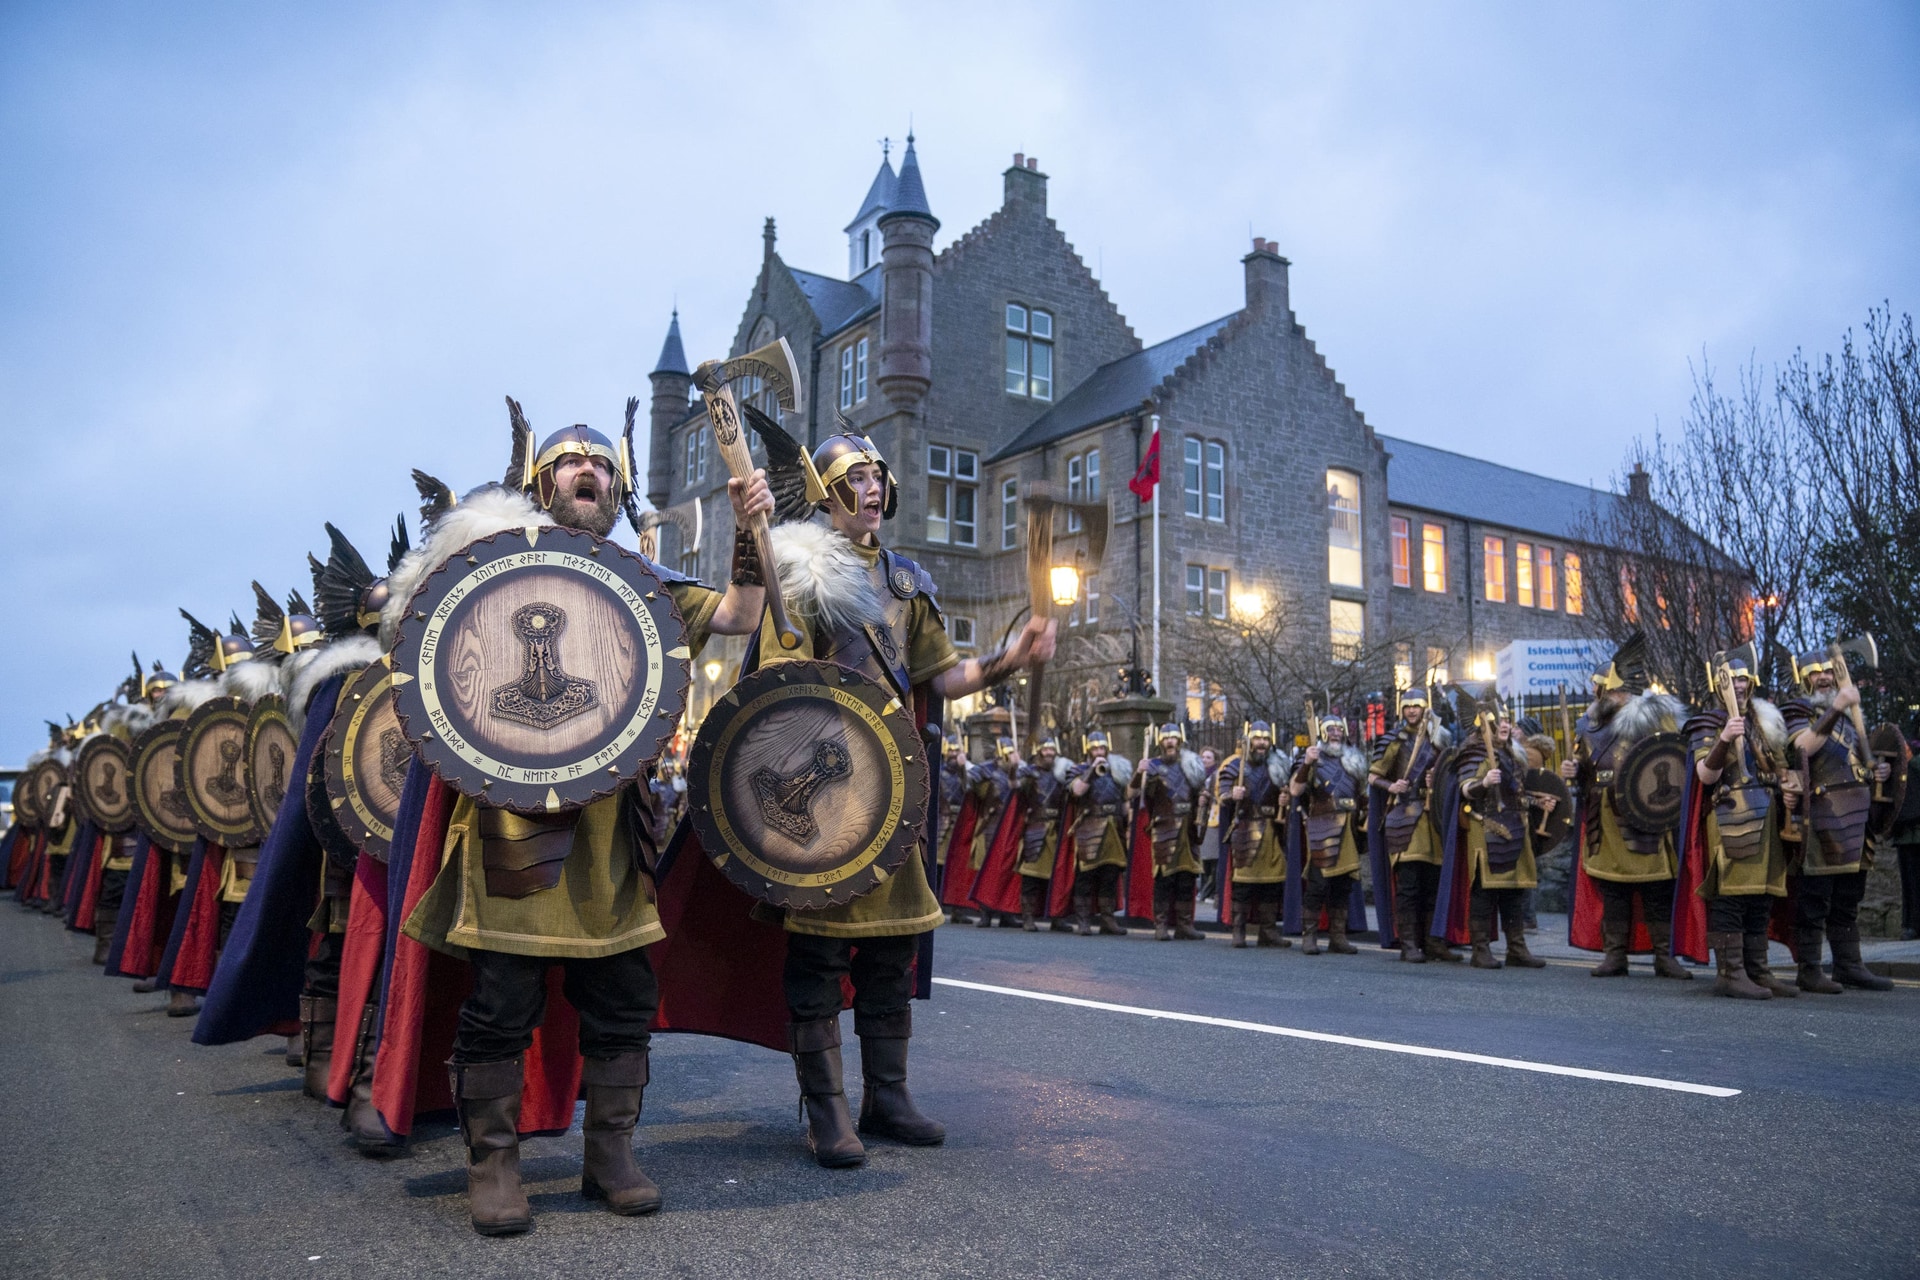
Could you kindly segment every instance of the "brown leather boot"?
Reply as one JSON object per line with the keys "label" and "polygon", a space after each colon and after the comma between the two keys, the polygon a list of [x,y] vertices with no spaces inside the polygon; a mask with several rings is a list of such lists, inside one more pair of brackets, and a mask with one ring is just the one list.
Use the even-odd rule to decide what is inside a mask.
{"label": "brown leather boot", "polygon": [[1077,875],[1072,891],[1072,902],[1075,918],[1075,933],[1082,938],[1093,934],[1094,888],[1089,878],[1084,875]]}
{"label": "brown leather boot", "polygon": [[1427,962],[1426,950],[1419,940],[1421,931],[1416,918],[1413,914],[1405,911],[1396,911],[1396,929],[1400,951],[1399,960],[1406,963],[1423,964]]}
{"label": "brown leather boot", "polygon": [[1647,927],[1652,948],[1654,972],[1657,978],[1692,980],[1692,972],[1673,957],[1671,949],[1671,921],[1647,921]]}
{"label": "brown leather boot", "polygon": [[1492,919],[1493,913],[1490,905],[1474,904],[1470,906],[1469,925],[1471,948],[1471,967],[1478,969],[1499,969],[1504,967],[1502,961],[1493,955],[1491,949]]}
{"label": "brown leather boot", "polygon": [[1236,902],[1231,905],[1230,911],[1231,929],[1231,947],[1236,948],[1244,948],[1248,947],[1247,932],[1249,911],[1247,904]]}
{"label": "brown leather boot", "polygon": [[111,946],[119,912],[118,908],[96,908],[93,924],[94,928],[95,944],[91,964],[104,966]]}
{"label": "brown leather boot", "polygon": [[1164,886],[1157,877],[1153,886],[1154,940],[1162,942],[1173,940],[1172,924],[1173,908],[1171,888]]}
{"label": "brown leather boot", "polygon": [[1628,973],[1628,957],[1629,925],[1622,925],[1611,922],[1603,922],[1603,937],[1604,953],[1601,962],[1590,971],[1590,976],[1601,978],[1624,976]]}
{"label": "brown leather boot", "polygon": [[827,1168],[850,1168],[864,1164],[868,1155],[856,1134],[845,1095],[839,1019],[835,1017],[789,1024],[789,1039],[807,1127],[807,1143],[818,1164]]}
{"label": "brown leather boot", "polygon": [[582,1127],[584,1139],[582,1195],[589,1200],[604,1200],[612,1212],[625,1217],[655,1213],[663,1203],[659,1187],[636,1166],[631,1139],[642,1107],[643,1092],[650,1076],[647,1050],[626,1052],[610,1059],[584,1058],[582,1072],[585,1106]]}
{"label": "brown leather boot", "polygon": [[1039,932],[1036,916],[1044,914],[1047,882],[1031,877],[1021,876],[1021,909],[1020,925],[1024,932]]}
{"label": "brown leather boot", "polygon": [[167,1017],[190,1017],[198,1014],[200,1007],[200,999],[195,993],[174,987],[170,992],[169,1002],[165,1010]]}
{"label": "brown leather boot", "polygon": [[907,1086],[907,1064],[911,1025],[911,1009],[878,1017],[864,1017],[856,1012],[855,1025],[860,1042],[864,1091],[858,1127],[860,1133],[892,1139],[908,1145],[925,1146],[941,1145],[946,1135],[945,1127],[918,1112]]}
{"label": "brown leather boot", "polygon": [[1795,931],[1796,986],[1799,990],[1819,994],[1841,994],[1845,989],[1826,975],[1820,963],[1825,935],[1824,930],[1800,928]]}
{"label": "brown leather boot", "polygon": [[1873,991],[1892,991],[1894,983],[1890,979],[1874,973],[1866,967],[1862,959],[1860,934],[1857,924],[1829,927],[1827,934],[1833,953],[1833,978],[1842,985]]}
{"label": "brown leather boot", "polygon": [[1711,933],[1707,939],[1715,957],[1718,976],[1712,991],[1716,995],[1749,1000],[1766,1000],[1772,997],[1768,990],[1753,983],[1748,977],[1742,952],[1742,935],[1735,933]]}
{"label": "brown leather boot", "polygon": [[1128,930],[1117,918],[1119,907],[1117,881],[1115,887],[1103,895],[1098,916],[1099,932],[1105,936],[1127,936]]}
{"label": "brown leather boot", "polygon": [[337,1000],[304,996],[300,1000],[301,1040],[303,1075],[303,1093],[310,1098],[325,1101],[336,1029]]}
{"label": "brown leather boot", "polygon": [[157,975],[140,979],[134,982],[131,989],[135,994],[147,994],[155,992],[161,989]]}
{"label": "brown leather boot", "polygon": [[1452,948],[1447,939],[1441,936],[1428,934],[1422,942],[1423,951],[1427,959],[1433,961],[1458,963],[1466,958]]}
{"label": "brown leather boot", "polygon": [[284,1052],[284,1060],[287,1066],[298,1069],[302,1067],[305,1061],[304,1026],[302,1032],[286,1036]]}
{"label": "brown leather boot", "polygon": [[1293,943],[1281,934],[1277,924],[1280,907],[1279,903],[1272,901],[1256,903],[1257,945],[1261,947],[1290,948]]}
{"label": "brown leather boot", "polygon": [[520,1180],[518,1122],[522,1106],[523,1062],[522,1057],[480,1064],[448,1064],[451,1088],[457,1110],[461,1135],[468,1152],[468,1186],[471,1227],[485,1237],[522,1234],[532,1228],[531,1208]]}
{"label": "brown leather boot", "polygon": [[1303,904],[1301,946],[1303,955],[1322,955],[1322,949],[1318,943],[1318,925],[1321,907],[1309,899]]}
{"label": "brown leather boot", "polygon": [[1172,903],[1173,932],[1175,940],[1204,940],[1205,934],[1193,927],[1195,906],[1192,896],[1176,897]]}
{"label": "brown leather boot", "polygon": [[1749,978],[1757,985],[1766,989],[1776,998],[1794,998],[1799,994],[1796,987],[1781,980],[1772,972],[1768,961],[1769,941],[1765,932],[1744,934],[1742,943],[1744,966]]}
{"label": "brown leather boot", "polygon": [[1546,961],[1532,954],[1524,939],[1524,905],[1518,900],[1510,900],[1502,904],[1500,914],[1502,928],[1506,936],[1504,961],[1507,966],[1535,969],[1546,967]]}
{"label": "brown leather boot", "polygon": [[388,1128],[372,1101],[374,1067],[379,1042],[375,1030],[376,1006],[370,1001],[364,1007],[354,1043],[354,1064],[340,1126],[346,1130],[354,1147],[362,1154],[374,1158],[392,1157],[404,1151],[404,1142]]}

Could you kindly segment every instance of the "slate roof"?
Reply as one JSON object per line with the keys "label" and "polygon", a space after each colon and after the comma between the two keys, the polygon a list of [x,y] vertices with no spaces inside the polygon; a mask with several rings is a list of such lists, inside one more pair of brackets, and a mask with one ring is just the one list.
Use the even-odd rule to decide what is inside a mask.
{"label": "slate roof", "polygon": [[686,374],[690,372],[684,351],[676,308],[673,312],[669,329],[658,361],[652,373],[656,374],[663,373]]}
{"label": "slate roof", "polygon": [[881,300],[881,268],[877,264],[850,282],[788,266],[788,271],[807,299],[819,323],[822,337],[832,335],[862,316],[878,308]]}
{"label": "slate roof", "polygon": [[1622,501],[1615,493],[1555,479],[1395,437],[1378,436],[1388,455],[1388,498],[1390,502],[1523,531],[1540,533],[1563,539],[1575,539],[1581,518],[1603,513],[1602,505]]}
{"label": "slate roof", "polygon": [[858,211],[842,232],[848,232],[875,212],[884,212],[890,209],[895,196],[898,180],[889,159],[883,158],[883,162],[872,183]]}
{"label": "slate roof", "polygon": [[989,459],[997,461],[1053,442],[1138,408],[1154,389],[1232,320],[1236,312],[1100,367]]}
{"label": "slate roof", "polygon": [[905,153],[887,216],[892,217],[911,215],[922,217],[937,224],[929,206],[916,155],[913,136],[909,134]]}

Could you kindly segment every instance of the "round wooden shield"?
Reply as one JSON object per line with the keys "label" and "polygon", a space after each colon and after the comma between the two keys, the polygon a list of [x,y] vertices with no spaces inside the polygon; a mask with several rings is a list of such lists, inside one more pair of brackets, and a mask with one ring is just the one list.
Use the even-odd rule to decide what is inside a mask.
{"label": "round wooden shield", "polygon": [[256,828],[263,834],[270,831],[286,794],[300,781],[293,776],[297,744],[287,716],[285,699],[279,694],[268,694],[256,699],[249,709],[245,744],[247,792],[250,809]]}
{"label": "round wooden shield", "polygon": [[810,661],[776,662],[743,678],[709,711],[689,757],[689,812],[704,849],[719,870],[750,896],[788,909],[816,909],[857,899],[891,876],[918,849],[932,786],[925,751],[908,714],[890,688],[839,664]]}
{"label": "round wooden shield", "polygon": [[67,782],[67,768],[57,760],[47,758],[29,770],[21,785],[30,793],[33,807],[43,824],[53,822],[56,817],[56,802],[59,791]]}
{"label": "round wooden shield", "polygon": [[197,834],[187,800],[179,780],[179,748],[187,727],[184,719],[169,719],[152,725],[136,738],[133,747],[134,796],[138,814],[138,824],[155,845],[173,854],[190,853]]}
{"label": "round wooden shield", "polygon": [[323,746],[324,774],[328,812],[346,839],[377,860],[386,861],[393,836],[393,828],[413,748],[404,735],[396,713],[392,668],[384,657],[355,674],[343,689]]}
{"label": "round wooden shield", "polygon": [[425,579],[410,601],[391,656],[399,723],[426,763],[451,787],[494,807],[532,814],[578,809],[642,775],[666,745],[683,710],[691,669],[684,624],[667,590],[643,559],[575,529],[540,528],[492,534],[457,552]]}
{"label": "round wooden shield", "polygon": [[1890,768],[1890,776],[1886,782],[1874,786],[1873,793],[1876,799],[1871,803],[1869,825],[1873,835],[1884,836],[1896,825],[1902,813],[1906,797],[1908,770],[1913,754],[1905,736],[1895,724],[1881,723],[1870,731],[1868,745],[1876,764],[1885,762]]}
{"label": "round wooden shield", "polygon": [[1688,762],[1686,739],[1678,733],[1661,733],[1650,736],[1630,746],[1616,776],[1614,790],[1620,813],[1631,826],[1643,831],[1662,831],[1678,826]]}
{"label": "round wooden shield", "polygon": [[[1557,846],[1572,831],[1573,805],[1570,790],[1554,769],[1532,769],[1527,772],[1524,784],[1526,791],[1534,798],[1533,829],[1534,852],[1543,853]],[[1546,810],[1539,801],[1549,796],[1554,802],[1551,810]]]}
{"label": "round wooden shield", "polygon": [[100,733],[89,738],[78,751],[72,772],[76,798],[94,825],[109,833],[122,834],[134,825],[136,811],[132,785],[132,752],[127,742],[109,733]]}
{"label": "round wooden shield", "polygon": [[26,827],[39,827],[44,816],[38,805],[34,788],[31,783],[32,773],[31,768],[15,781],[12,796],[15,820]]}
{"label": "round wooden shield", "polygon": [[179,785],[185,793],[194,829],[209,841],[228,847],[248,847],[260,844],[264,834],[256,822],[248,792],[246,752],[249,706],[236,697],[220,696],[201,705],[187,719],[177,763]]}

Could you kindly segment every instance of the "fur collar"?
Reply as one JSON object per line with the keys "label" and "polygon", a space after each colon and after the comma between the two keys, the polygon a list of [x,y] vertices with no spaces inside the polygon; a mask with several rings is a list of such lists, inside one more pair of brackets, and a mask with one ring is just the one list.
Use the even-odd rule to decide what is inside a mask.
{"label": "fur collar", "polygon": [[302,736],[310,702],[318,687],[334,675],[356,672],[380,658],[382,652],[377,641],[372,636],[352,635],[306,651],[289,659],[286,685],[289,719],[296,738]]}
{"label": "fur collar", "polygon": [[166,690],[156,711],[156,719],[183,718],[205,703],[223,692],[220,679],[180,681]]}
{"label": "fur collar", "polygon": [[136,737],[155,721],[153,709],[143,704],[136,703],[112,707],[106,714],[103,721],[106,731],[128,740]]}
{"label": "fur collar", "polygon": [[1686,709],[1681,701],[1671,695],[1649,691],[1630,698],[1605,720],[1597,719],[1598,701],[1589,709],[1588,716],[1592,723],[1603,725],[1612,723],[1617,742],[1630,744],[1657,733],[1677,731]]}
{"label": "fur collar", "polygon": [[[1348,744],[1341,749],[1340,762],[1345,771],[1356,780],[1365,778],[1368,774],[1370,761],[1367,753],[1356,746]],[[1328,749],[1323,746],[1323,753]]]}
{"label": "fur collar", "polygon": [[1750,700],[1750,718],[1759,726],[1763,739],[1776,759],[1785,759],[1788,743],[1788,737],[1782,714],[1775,704],[1765,699],[1755,697]]}
{"label": "fur collar", "polygon": [[[1178,764],[1183,775],[1189,784],[1198,787],[1205,781],[1206,771],[1197,754],[1189,749],[1183,748],[1180,753]],[[1158,760],[1162,758],[1156,754],[1154,758]]]}
{"label": "fur collar", "polygon": [[222,691],[250,705],[266,695],[281,693],[281,664],[256,658],[242,662],[226,671],[221,678]]}
{"label": "fur collar", "polygon": [[1076,766],[1075,762],[1063,755],[1057,755],[1052,771],[1053,775],[1058,781],[1065,782]]}
{"label": "fur collar", "polygon": [[1134,764],[1126,758],[1110,751],[1107,757],[1109,769],[1109,775],[1115,783],[1123,788],[1129,784],[1134,771]]}
{"label": "fur collar", "polygon": [[458,550],[479,539],[509,530],[557,526],[551,514],[538,508],[527,495],[494,484],[472,492],[432,524],[420,546],[407,553],[389,576],[390,598],[381,613],[378,643],[383,650],[391,647],[415,591],[426,578]]}
{"label": "fur collar", "polygon": [[826,524],[810,520],[785,523],[772,529],[771,539],[776,571],[790,610],[819,623],[823,628],[833,631],[855,630],[865,625],[884,625],[883,607],[869,565],[845,535]]}

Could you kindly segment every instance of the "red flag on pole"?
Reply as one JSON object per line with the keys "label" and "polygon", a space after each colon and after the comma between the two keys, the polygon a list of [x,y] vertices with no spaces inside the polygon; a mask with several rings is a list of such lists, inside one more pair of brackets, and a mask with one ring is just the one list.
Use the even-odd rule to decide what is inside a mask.
{"label": "red flag on pole", "polygon": [[1127,485],[1143,504],[1151,501],[1160,479],[1160,434],[1157,424],[1140,466]]}

